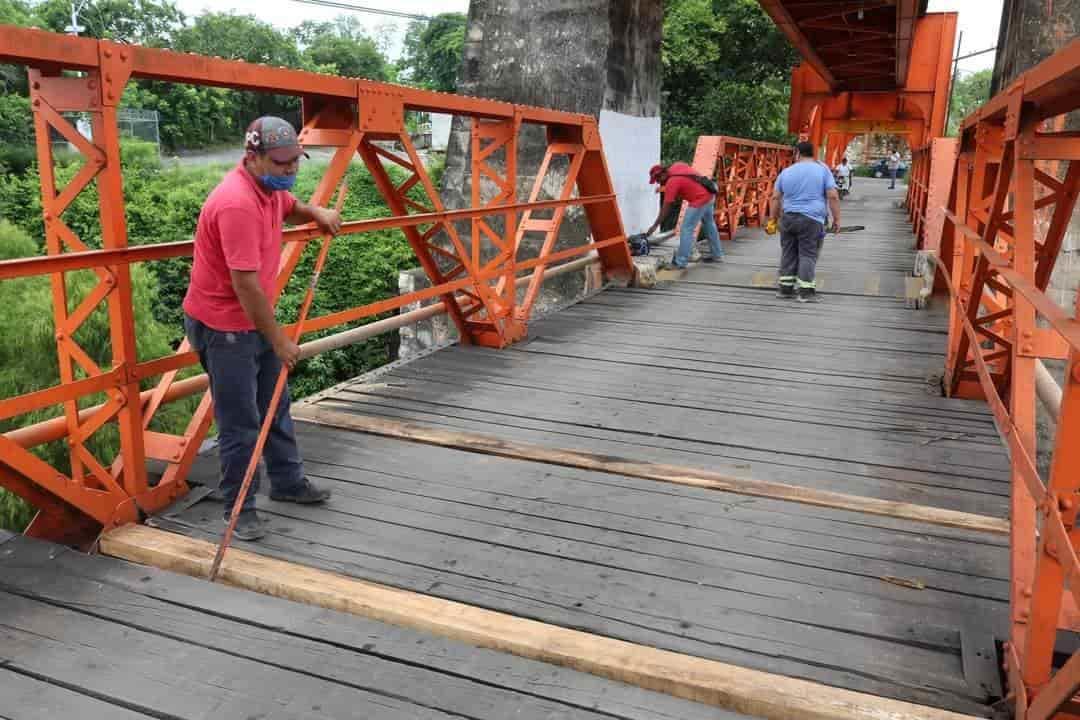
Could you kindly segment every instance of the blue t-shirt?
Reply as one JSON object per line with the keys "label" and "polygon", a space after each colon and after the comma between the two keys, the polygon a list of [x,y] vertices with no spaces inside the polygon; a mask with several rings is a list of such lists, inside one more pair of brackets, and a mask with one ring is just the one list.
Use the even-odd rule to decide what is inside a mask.
{"label": "blue t-shirt", "polygon": [[783,195],[782,209],[785,213],[790,212],[799,213],[825,224],[827,215],[826,191],[837,188],[831,171],[826,166],[817,162],[801,161],[781,171],[774,188]]}

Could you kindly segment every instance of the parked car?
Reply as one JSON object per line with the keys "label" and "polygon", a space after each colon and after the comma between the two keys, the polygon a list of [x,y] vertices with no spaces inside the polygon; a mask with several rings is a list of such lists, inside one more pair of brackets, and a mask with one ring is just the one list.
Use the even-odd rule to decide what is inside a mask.
{"label": "parked car", "polygon": [[[871,166],[872,175],[876,178],[889,177],[888,158],[883,158]],[[904,177],[907,168],[905,163],[901,160],[897,172],[897,177],[900,178]]]}

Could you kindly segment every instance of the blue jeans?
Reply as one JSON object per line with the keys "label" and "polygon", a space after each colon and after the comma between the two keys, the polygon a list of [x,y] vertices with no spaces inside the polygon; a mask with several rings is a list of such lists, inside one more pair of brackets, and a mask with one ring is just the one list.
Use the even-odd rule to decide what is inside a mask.
{"label": "blue jeans", "polygon": [[721,258],[725,253],[721,245],[718,231],[715,220],[715,198],[699,208],[688,207],[684,216],[680,233],[680,244],[673,261],[674,265],[681,268],[687,266],[695,238],[694,235],[699,222],[704,229],[710,243],[711,253],[714,258]]}
{"label": "blue jeans", "polygon": [[895,189],[895,186],[898,172],[898,168],[889,168],[890,181],[891,179],[890,189]]}
{"label": "blue jeans", "polygon": [[[231,512],[252,454],[282,366],[269,343],[258,331],[218,331],[185,314],[185,333],[208,375],[218,431],[221,478],[220,490],[226,502],[225,513]],[[287,386],[278,406],[262,455],[273,491],[287,494],[302,488],[305,483],[303,466],[290,413],[290,399]],[[243,511],[253,510],[260,477],[257,472],[244,502]]]}

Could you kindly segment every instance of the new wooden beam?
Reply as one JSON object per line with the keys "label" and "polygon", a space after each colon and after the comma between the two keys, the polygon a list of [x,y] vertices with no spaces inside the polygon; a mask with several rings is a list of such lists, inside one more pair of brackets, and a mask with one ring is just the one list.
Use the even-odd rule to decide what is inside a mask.
{"label": "new wooden beam", "polygon": [[821,490],[771,481],[737,477],[703,469],[639,461],[614,456],[507,441],[487,435],[438,429],[422,425],[325,409],[316,405],[294,406],[293,416],[296,420],[421,443],[480,453],[690,486],[908,520],[1000,535],[1009,535],[1008,520],[958,511]]}
{"label": "new wooden beam", "polygon": [[[417,629],[469,644],[563,666],[678,697],[774,720],[968,720],[968,716],[753,670],[586,633],[364,581],[231,548],[223,561],[219,578],[230,585],[323,608],[355,614],[396,625]],[[129,525],[103,535],[100,551],[114,557],[198,577],[206,577],[215,553],[214,544],[138,525]]]}

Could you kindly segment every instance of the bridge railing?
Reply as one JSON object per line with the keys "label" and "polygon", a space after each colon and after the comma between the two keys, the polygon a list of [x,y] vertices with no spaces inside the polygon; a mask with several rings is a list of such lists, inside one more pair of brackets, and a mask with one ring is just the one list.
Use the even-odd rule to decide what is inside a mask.
{"label": "bridge railing", "polygon": [[[716,180],[719,190],[716,205],[716,222],[722,237],[731,240],[740,226],[758,226],[763,224],[768,212],[768,205],[778,173],[794,161],[794,149],[790,146],[726,136],[701,136],[698,140],[692,165],[696,172]],[[677,227],[681,229],[683,219],[681,215]]]}
{"label": "bridge railing", "polygon": [[[128,240],[117,120],[118,103],[131,77],[300,96],[305,120],[299,139],[304,144],[336,149],[310,201],[325,206],[357,157],[364,164],[388,209],[387,217],[345,223],[342,234],[400,229],[432,284],[428,289],[311,318],[303,328],[310,333],[368,320],[421,300],[438,299],[466,342],[502,347],[523,336],[543,278],[565,261],[595,254],[606,276],[630,280],[634,271],[594,117],[367,81],[257,65],[0,25],[0,62],[27,65],[36,135],[47,255],[0,262],[0,280],[49,275],[60,382],[37,391],[0,400],[0,422],[17,420],[35,412],[55,413],[54,419],[0,435],[0,484],[40,509],[27,533],[62,541],[85,540],[102,528],[137,520],[140,513],[156,511],[187,491],[185,478],[211,422],[212,407],[205,376],[179,378],[178,373],[199,363],[185,341],[173,355],[148,359],[137,355],[131,264],[192,255],[191,241],[139,245]],[[471,128],[471,207],[445,209],[404,125],[406,110],[465,115]],[[523,123],[546,126],[548,147],[527,202],[517,199],[517,145]],[[101,224],[101,243],[79,236],[65,220],[65,210],[94,182]],[[156,432],[150,426],[163,403],[201,391],[202,399],[182,434]],[[309,226],[287,230],[275,297],[281,293],[318,230]],[[87,161],[66,186],[58,188],[50,132],[61,133]],[[80,342],[79,328],[104,307],[111,335],[110,358],[94,358]],[[576,246],[555,250],[563,218],[571,206],[582,208],[592,236]],[[38,444],[58,440],[65,442],[71,469],[51,466],[31,451]],[[108,425],[119,430],[119,451],[113,458],[95,455],[93,437]],[[97,284],[83,297],[69,298],[69,273],[92,270]],[[91,117],[92,137],[84,137],[62,113],[83,112]],[[164,476],[154,485],[147,478],[147,459],[165,463]],[[524,247],[539,248],[535,256],[521,257]]]}
{"label": "bridge railing", "polygon": [[[1010,693],[1018,718],[1048,718],[1077,707],[1072,701],[1080,687],[1080,652],[1056,668],[1055,647],[1059,626],[1075,627],[1080,589],[1077,513],[1080,508],[1080,321],[1053,301],[1046,292],[1080,190],[1080,133],[1064,129],[1063,115],[1080,108],[1080,41],[1076,41],[1028,72],[964,121],[946,210],[938,273],[952,300],[944,388],[949,396],[986,398],[1011,458],[1011,566],[1010,635],[1003,648]],[[1065,371],[1048,480],[1041,477],[1036,464],[1036,384],[1048,382],[1042,359],[1064,361]],[[917,208],[923,186],[913,191]]]}

